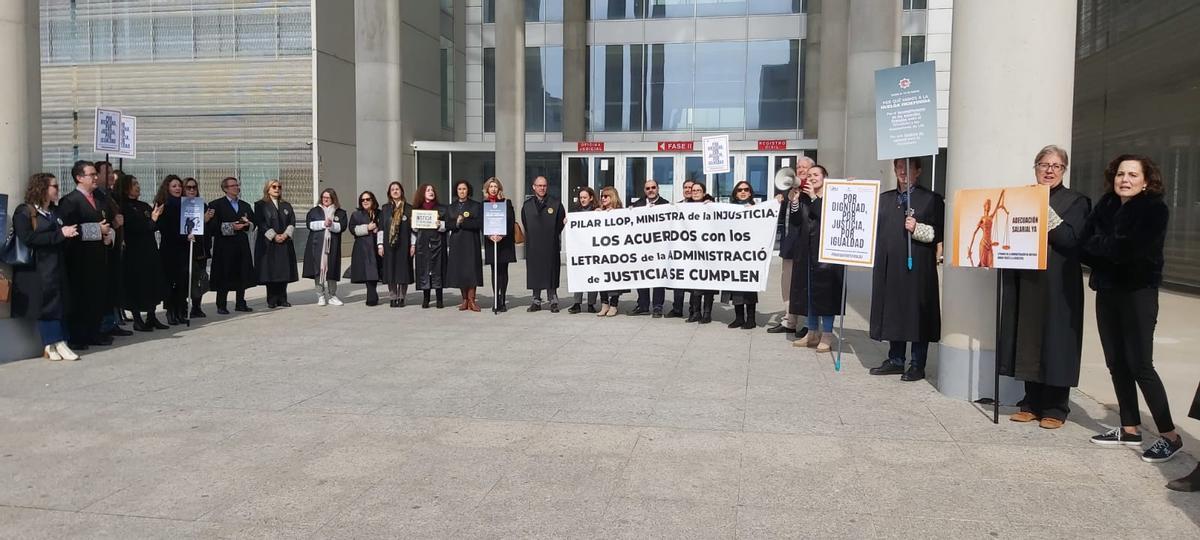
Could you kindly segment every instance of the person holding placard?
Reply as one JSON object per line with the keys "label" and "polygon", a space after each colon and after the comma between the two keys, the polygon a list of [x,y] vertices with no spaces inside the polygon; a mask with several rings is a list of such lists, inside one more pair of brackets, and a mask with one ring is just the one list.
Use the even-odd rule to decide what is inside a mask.
{"label": "person holding placard", "polygon": [[[620,295],[628,290],[610,290],[599,292],[601,308],[597,316],[602,317],[612,317],[618,315],[618,307]],[[620,199],[619,194],[613,186],[606,186],[601,189],[599,211],[604,212],[622,208],[622,203]]]}
{"label": "person holding placard", "polygon": [[485,262],[493,267],[495,298],[493,302],[493,311],[498,313],[507,311],[506,302],[506,293],[509,281],[508,265],[516,260],[516,254],[514,236],[516,225],[514,208],[510,200],[506,199],[501,181],[494,176],[484,182],[483,187],[485,203],[497,204],[501,203],[505,204],[506,231],[505,235],[490,235],[484,244]]}
{"label": "person holding placard", "polygon": [[[663,306],[665,299],[665,288],[658,287],[654,288],[638,289],[637,304],[635,308],[629,315],[637,315],[652,314],[653,318],[661,318],[663,314]],[[662,204],[671,204],[668,200],[660,196],[659,184],[653,179],[647,179],[644,183],[643,190],[645,196],[632,202],[629,206],[634,207],[656,206]]]}
{"label": "person holding placard", "polygon": [[358,198],[358,207],[349,219],[348,228],[354,238],[351,257],[351,265],[348,272],[352,284],[366,284],[366,306],[377,306],[379,301],[377,287],[380,277],[380,258],[379,253],[382,242],[382,231],[379,226],[379,206],[375,195],[370,191],[363,191]]}
{"label": "person holding placard", "polygon": [[227,177],[220,183],[225,196],[210,202],[209,206],[215,211],[215,218],[208,224],[212,238],[212,272],[210,278],[211,288],[217,292],[216,302],[218,314],[230,314],[227,308],[228,292],[235,292],[235,311],[252,312],[245,300],[245,290],[255,284],[256,280],[248,235],[248,231],[253,228],[254,218],[252,206],[240,199],[240,181],[234,177]]}
{"label": "person holding placard", "polygon": [[[132,175],[122,175],[116,186],[116,198],[120,200],[125,224],[125,240],[126,244],[122,278],[125,284],[124,307],[133,313],[133,329],[143,332],[170,328],[158,320],[155,313],[157,306],[165,298],[166,288],[158,245],[155,236],[158,221],[163,214],[165,206],[157,203],[154,207],[139,200],[141,192],[138,180]],[[144,321],[141,313],[145,313]]]}
{"label": "person holding placard", "polygon": [[797,331],[796,315],[791,312],[789,304],[794,277],[793,270],[795,246],[798,240],[802,218],[800,217],[801,199],[801,188],[808,176],[808,171],[815,163],[811,157],[801,156],[797,159],[795,172],[796,183],[784,194],[776,194],[776,199],[781,205],[780,214],[784,224],[779,251],[782,264],[780,284],[782,297],[784,304],[784,314],[779,323],[766,329],[768,333],[782,333],[789,334]]}
{"label": "person holding placard", "polygon": [[256,202],[254,213],[259,234],[256,235],[255,263],[259,283],[266,286],[268,308],[292,306],[287,299],[287,284],[298,280],[296,255],[293,240],[296,218],[292,206],[282,198],[282,183],[276,179],[270,179],[264,185],[262,199]]}
{"label": "person holding placard", "polygon": [[460,289],[462,301],[459,306],[459,311],[471,310],[479,313],[480,309],[476,301],[476,289],[483,284],[483,275],[481,253],[481,233],[483,225],[483,208],[481,203],[472,199],[472,187],[468,182],[461,180],[455,184],[455,199],[447,208],[446,218],[448,233],[447,243],[448,247],[446,281],[448,286]]}
{"label": "person holding placard", "polygon": [[1164,187],[1160,169],[1149,157],[1125,153],[1111,161],[1106,170],[1106,191],[1087,220],[1084,230],[1083,259],[1091,269],[1089,286],[1096,291],[1095,303],[1097,328],[1119,407],[1121,426],[1092,438],[1092,442],[1103,445],[1138,445],[1143,440],[1139,428],[1141,421],[1137,392],[1139,387],[1161,437],[1143,453],[1142,460],[1153,463],[1164,462],[1175,457],[1184,445],[1172,418],[1165,388],[1153,365],[1154,333],[1159,310],[1159,293],[1164,263],[1164,248],[1169,220],[1169,209],[1163,198]]}
{"label": "person holding placard", "polygon": [[[752,329],[756,327],[756,307],[758,299],[758,293],[753,291],[727,291],[722,293],[720,301],[732,303],[734,309],[735,317],[727,326],[732,329]],[[753,188],[749,182],[742,180],[735,184],[730,203],[749,206],[756,204]]]}
{"label": "person holding placard", "polygon": [[844,266],[819,262],[819,256],[824,182],[828,174],[823,166],[814,163],[808,170],[799,201],[799,210],[795,217],[799,224],[793,252],[791,297],[787,305],[789,313],[795,316],[805,316],[807,332],[792,344],[797,347],[813,347],[819,352],[830,352],[835,317],[842,314]]}
{"label": "person holding placard", "polygon": [[[415,273],[417,288],[423,292],[422,308],[430,308],[431,289],[436,292],[436,308],[444,308],[443,291],[445,281],[447,257],[446,224],[447,208],[440,203],[436,189],[430,184],[423,184],[418,189],[413,201],[414,213],[414,232],[412,240],[414,252]],[[415,214],[424,212],[429,218],[425,221]]]}
{"label": "person holding placard", "polygon": [[[689,307],[690,311],[686,322],[698,322],[702,324],[711,323],[712,310],[716,290],[695,289],[691,291]],[[714,201],[713,197],[707,194],[705,184],[697,182],[691,186],[689,203],[705,203]]]}
{"label": "person holding placard", "polygon": [[[880,194],[875,247],[876,260],[873,268],[870,319],[870,338],[889,342],[888,358],[879,366],[870,370],[871,375],[889,375],[902,374],[901,381],[924,380],[929,344],[940,340],[941,329],[936,246],[943,238],[944,202],[942,196],[917,184],[922,169],[919,158],[899,158],[892,161],[898,187]],[[911,364],[904,368],[911,343]],[[912,266],[908,265],[910,237]]]}
{"label": "person holding placard", "polygon": [[[183,302],[179,304],[181,320],[189,318],[203,318],[207,316],[200,307],[203,295],[207,290],[209,280],[207,276],[207,262],[209,258],[211,237],[206,235],[189,234],[185,236],[179,234],[178,221],[178,215],[172,220],[176,227],[170,233],[178,237],[182,242],[193,242],[192,250],[192,259],[188,264],[192,265],[191,273],[190,290],[186,291],[191,297],[191,309],[185,318]],[[201,198],[198,181],[194,178],[188,177],[183,180],[183,196],[197,199]],[[214,216],[215,212],[204,203],[203,222],[195,227],[204,227]],[[183,282],[188,280],[187,267],[182,270]],[[183,247],[185,260],[188,246],[184,243]],[[162,235],[167,228],[165,225],[160,231]]]}
{"label": "person holding placard", "polygon": [[318,206],[311,209],[306,215],[305,222],[310,232],[305,247],[303,277],[314,280],[317,296],[317,306],[340,306],[344,304],[337,295],[337,286],[342,275],[341,268],[341,236],[348,224],[346,212],[340,206],[338,195],[334,189],[326,188],[321,193]]}
{"label": "person holding placard", "polygon": [[1003,270],[1000,323],[997,347],[1001,373],[1025,382],[1025,395],[1019,403],[1020,411],[1009,418],[1016,423],[1038,421],[1041,428],[1052,429],[1060,428],[1070,412],[1069,399],[1070,388],[1078,385],[1082,346],[1083,312],[1083,279],[1079,256],[1085,224],[1091,205],[1088,198],[1062,184],[1068,164],[1068,154],[1061,148],[1051,145],[1040,150],[1033,161],[1036,182],[1050,188],[1047,230],[1048,250],[1045,270]]}
{"label": "person holding placard", "polygon": [[111,345],[112,337],[101,334],[101,320],[109,308],[104,272],[96,270],[105,268],[109,247],[116,239],[115,230],[111,227],[110,218],[115,219],[104,200],[95,192],[98,181],[96,169],[91,162],[80,160],[73,165],[71,172],[77,187],[61,199],[56,215],[64,226],[75,226],[80,234],[65,242],[64,254],[67,273],[67,308],[66,317],[70,348],[83,351],[91,345]]}
{"label": "person holding placard", "polygon": [[[571,213],[580,212],[588,212],[596,210],[596,197],[593,189],[585,186],[581,188],[577,195],[578,201],[571,209]],[[582,303],[584,299],[585,292],[577,292],[573,294],[574,303],[568,309],[568,314],[576,314],[582,312]],[[586,293],[587,297],[587,313],[598,313],[595,304],[598,298],[598,292],[594,291],[590,291]]]}
{"label": "person holding placard", "polygon": [[411,218],[412,207],[406,199],[403,186],[400,182],[394,181],[389,184],[387,193],[388,201],[381,209],[380,220],[380,227],[384,234],[382,253],[382,270],[381,281],[386,284],[389,292],[389,305],[393,308],[404,307],[408,285],[413,284],[413,257]]}
{"label": "person holding placard", "polygon": [[559,309],[557,293],[561,276],[561,234],[565,226],[565,213],[560,201],[548,194],[548,180],[543,176],[537,176],[532,183],[533,195],[526,200],[522,207],[521,220],[527,239],[526,246],[527,286],[532,292],[532,302],[527,311],[534,312],[542,310],[542,292],[544,291],[552,313],[557,313]]}
{"label": "person holding placard", "polygon": [[[667,318],[683,318],[683,305],[688,304],[690,310],[690,302],[685,302],[685,295],[689,292],[685,289],[679,289],[674,289],[672,298],[673,302],[672,309],[664,315]],[[682,192],[683,198],[677,203],[686,203],[691,201],[691,191],[696,182],[689,178],[684,181],[682,188]],[[691,317],[691,313],[689,313],[689,318]]]}

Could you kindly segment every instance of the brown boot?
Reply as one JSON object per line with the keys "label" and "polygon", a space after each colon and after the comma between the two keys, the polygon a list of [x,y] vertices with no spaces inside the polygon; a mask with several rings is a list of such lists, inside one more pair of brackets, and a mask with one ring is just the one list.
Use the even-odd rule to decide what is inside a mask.
{"label": "brown boot", "polygon": [[464,311],[468,309],[469,304],[468,289],[460,289],[460,295],[462,300],[458,307],[458,311]]}
{"label": "brown boot", "polygon": [[481,310],[476,300],[476,296],[477,288],[473,287],[468,289],[468,309],[474,312],[480,312]]}

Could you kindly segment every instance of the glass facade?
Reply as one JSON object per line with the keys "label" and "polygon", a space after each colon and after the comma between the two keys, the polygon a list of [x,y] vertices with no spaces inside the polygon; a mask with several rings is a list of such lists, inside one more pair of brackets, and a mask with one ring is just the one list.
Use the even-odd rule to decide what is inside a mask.
{"label": "glass facade", "polygon": [[43,167],[65,179],[72,163],[78,159],[101,160],[106,156],[92,152],[92,129],[95,106],[106,105],[138,117],[138,159],[125,160],[122,167],[143,181],[143,198],[152,198],[160,178],[171,173],[199,178],[204,197],[218,197],[220,178],[233,175],[242,179],[246,196],[256,198],[266,178],[282,179],[287,197],[308,202],[312,196],[312,121],[311,2],[307,0],[274,0],[270,2],[166,2],[146,0],[105,1],[43,0],[40,5]]}
{"label": "glass facade", "polygon": [[590,20],[613,20],[636,19],[758,15],[800,13],[806,12],[806,2],[802,0],[592,0],[589,13]]}
{"label": "glass facade", "polygon": [[[525,111],[527,132],[562,132],[563,98],[563,47],[554,47],[527,47],[525,51]],[[484,93],[484,131],[495,132],[495,48],[484,48],[483,53]]]}
{"label": "glass facade", "polygon": [[[561,22],[563,18],[563,0],[524,0],[524,14],[526,22]],[[483,0],[484,23],[495,23],[495,2],[520,1],[522,0]],[[570,1],[582,1],[580,0],[566,0]]]}
{"label": "glass facade", "polygon": [[926,36],[922,35],[911,35],[909,36],[902,36],[901,41],[901,48],[900,65],[906,65],[918,63],[925,61],[925,46]]}
{"label": "glass facade", "polygon": [[1146,154],[1162,168],[1166,202],[1170,215],[1166,242],[1164,280],[1181,286],[1200,287],[1200,194],[1200,69],[1200,50],[1195,46],[1200,20],[1200,3],[1176,0],[1083,0],[1079,3],[1074,114],[1070,181],[1072,186],[1096,200],[1106,191],[1104,171],[1108,161],[1123,153]]}

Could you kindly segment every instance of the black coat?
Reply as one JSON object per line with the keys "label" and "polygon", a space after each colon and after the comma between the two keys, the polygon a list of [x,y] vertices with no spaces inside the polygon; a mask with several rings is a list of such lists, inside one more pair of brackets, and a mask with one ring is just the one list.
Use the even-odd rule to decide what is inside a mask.
{"label": "black coat", "polygon": [[780,240],[779,251],[781,259],[786,260],[793,260],[797,242],[799,239],[800,228],[802,224],[798,218],[800,216],[799,201],[797,201],[797,209],[795,212],[791,211],[791,202],[785,199],[781,204],[780,213],[780,218],[782,225],[782,232]]}
{"label": "black coat", "polygon": [[521,210],[521,220],[526,237],[527,288],[533,290],[556,289],[560,286],[561,270],[561,234],[565,226],[563,205],[554,197],[548,196],[541,200],[536,197],[528,197]]}
{"label": "black coat", "polygon": [[1091,269],[1089,284],[1093,290],[1120,290],[1129,291],[1150,287],[1156,288],[1161,284],[1164,261],[1164,248],[1170,212],[1161,195],[1142,192],[1122,205],[1119,196],[1113,193],[1104,194],[1088,217],[1083,234],[1082,259]]}
{"label": "black coat", "polygon": [[[510,200],[504,199],[503,201],[506,206],[506,233],[503,237],[495,246],[499,248],[500,264],[506,264],[511,263],[516,261],[516,254],[514,237],[515,233],[515,223],[516,218],[514,208]],[[485,264],[494,265],[493,242],[489,239],[485,239],[484,243],[485,259]]]}
{"label": "black coat", "polygon": [[1050,206],[1063,220],[1059,226],[1048,232],[1047,270],[1002,270],[1001,322],[997,345],[1001,374],[1057,387],[1078,386],[1082,345],[1083,315],[1083,287],[1082,270],[1079,257],[1090,201],[1083,195],[1060,185],[1050,191]]}
{"label": "black coat", "polygon": [[349,230],[354,238],[351,255],[351,263],[348,273],[352,283],[379,282],[381,274],[381,260],[378,254],[378,244],[382,237],[380,233],[381,229],[377,228],[375,232],[369,232],[366,227],[371,223],[378,225],[378,212],[373,219],[367,212],[360,210],[355,210],[349,219]]}
{"label": "black coat", "polygon": [[[254,204],[255,223],[256,227],[255,266],[259,283],[288,283],[298,281],[297,262],[293,238],[296,221],[295,213],[290,203],[283,201],[273,204],[260,200]],[[287,238],[282,244],[267,238],[268,233],[273,237],[280,234],[288,234]]]}
{"label": "black coat", "polygon": [[[446,271],[446,286],[454,288],[467,288],[483,286],[481,234],[483,225],[483,208],[481,203],[473,200],[456,201],[447,206],[446,220],[448,253],[448,265]],[[458,216],[463,216],[462,223],[457,222]]]}
{"label": "black coat", "polygon": [[916,222],[932,226],[935,238],[930,244],[912,240],[913,270],[907,270],[907,252],[908,236],[904,224],[906,218],[904,205],[899,202],[897,189],[889,190],[880,195],[872,285],[872,298],[870,312],[870,337],[875,340],[918,342],[938,342],[941,335],[939,293],[936,253],[937,244],[943,240],[944,201],[942,196],[920,186],[915,186],[911,191],[911,206]]}
{"label": "black coat", "polygon": [[105,207],[103,214],[115,231],[115,237],[114,242],[106,247],[107,251],[104,301],[107,312],[125,305],[124,253],[126,240],[124,226],[118,226],[115,216],[123,214],[121,205],[116,201],[112,193],[105,189],[96,189],[95,194],[97,203]]}
{"label": "black coat", "polygon": [[[13,216],[13,234],[32,251],[32,265],[14,268],[12,304],[11,312],[14,317],[28,317],[39,320],[62,320],[66,313],[67,279],[64,250],[67,240],[62,236],[60,219],[53,210],[47,215],[38,212],[30,206],[23,204],[15,209]],[[36,224],[30,217],[31,212],[36,218]]]}
{"label": "black coat", "polygon": [[405,285],[414,283],[413,262],[410,250],[412,243],[411,214],[412,206],[406,202],[402,206],[398,224],[394,222],[393,217],[396,207],[394,203],[389,202],[383,206],[380,216],[380,228],[384,233],[384,250],[381,281],[391,285]]}
{"label": "black coat", "polygon": [[152,219],[152,209],[150,205],[139,200],[126,199],[121,206],[124,219],[125,252],[123,257],[124,307],[134,311],[151,311],[164,299],[166,290],[166,281],[155,235],[158,223]]}
{"label": "black coat", "polygon": [[96,196],[97,206],[92,206],[80,191],[75,190],[63,197],[56,212],[63,225],[79,225],[80,235],[66,240],[64,252],[67,271],[68,297],[72,300],[67,306],[67,318],[77,317],[83,320],[101,317],[110,310],[110,299],[108,267],[110,252],[99,235],[99,224],[103,219],[113,223],[113,217],[103,198]]}
{"label": "black coat", "polygon": [[[822,202],[821,198],[810,199],[807,194],[802,194],[796,211],[789,214],[788,225],[793,230],[790,236],[790,252],[787,257],[793,261],[791,276],[784,277],[792,280],[788,305],[789,313],[799,315],[841,315],[844,281],[844,266],[819,262]],[[808,312],[810,293],[812,313]]]}
{"label": "black coat", "polygon": [[664,204],[669,204],[671,202],[660,196],[655,201],[651,203],[647,197],[642,197],[632,202],[629,206],[632,207],[639,207],[652,206]]}
{"label": "black coat", "polygon": [[[415,234],[415,244],[414,263],[416,287],[421,290],[438,289],[445,287],[447,252],[446,232],[435,229],[416,229]],[[434,209],[438,214],[438,220],[445,222],[447,214],[446,206],[439,205]],[[449,223],[444,223],[445,228],[449,227]]]}
{"label": "black coat", "polygon": [[331,236],[325,276],[320,279],[326,281],[339,281],[342,275],[341,266],[341,242],[342,234],[348,225],[348,218],[346,212],[339,208],[334,211],[332,219],[334,223],[328,230],[324,227],[325,214],[323,209],[319,206],[313,208],[307,213],[304,225],[310,230],[305,247],[303,273],[303,278],[316,279],[320,273],[322,253],[326,234]]}
{"label": "black coat", "polygon": [[210,201],[209,206],[215,213],[213,218],[207,223],[206,231],[212,238],[211,270],[210,281],[211,289],[215,291],[236,291],[255,286],[257,281],[253,266],[253,262],[248,235],[252,228],[237,231],[232,228],[233,223],[244,217],[252,223],[256,222],[251,204],[239,200],[236,212],[226,196]]}

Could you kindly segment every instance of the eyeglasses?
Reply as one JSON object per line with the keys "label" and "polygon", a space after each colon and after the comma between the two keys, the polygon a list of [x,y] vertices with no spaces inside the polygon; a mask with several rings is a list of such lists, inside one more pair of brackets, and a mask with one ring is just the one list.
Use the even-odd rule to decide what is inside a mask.
{"label": "eyeglasses", "polygon": [[1056,163],[1037,163],[1035,167],[1039,170],[1048,170],[1056,172],[1060,172],[1064,171],[1066,167],[1064,165]]}
{"label": "eyeglasses", "polygon": [[647,191],[657,190],[658,189],[657,186],[649,186],[644,188]]}
{"label": "eyeglasses", "polygon": [[372,202],[372,199],[370,198],[364,198],[360,199],[360,202]]}
{"label": "eyeglasses", "polygon": [[737,188],[735,191],[739,193],[744,192],[750,192],[751,190],[750,188],[746,187],[740,187],[742,188]]}
{"label": "eyeglasses", "polygon": [[602,194],[601,197],[604,198],[610,198],[610,195],[606,194]]}
{"label": "eyeglasses", "polygon": [[198,186],[194,185],[187,185],[183,187],[185,188],[183,189],[194,190],[198,190]]}

